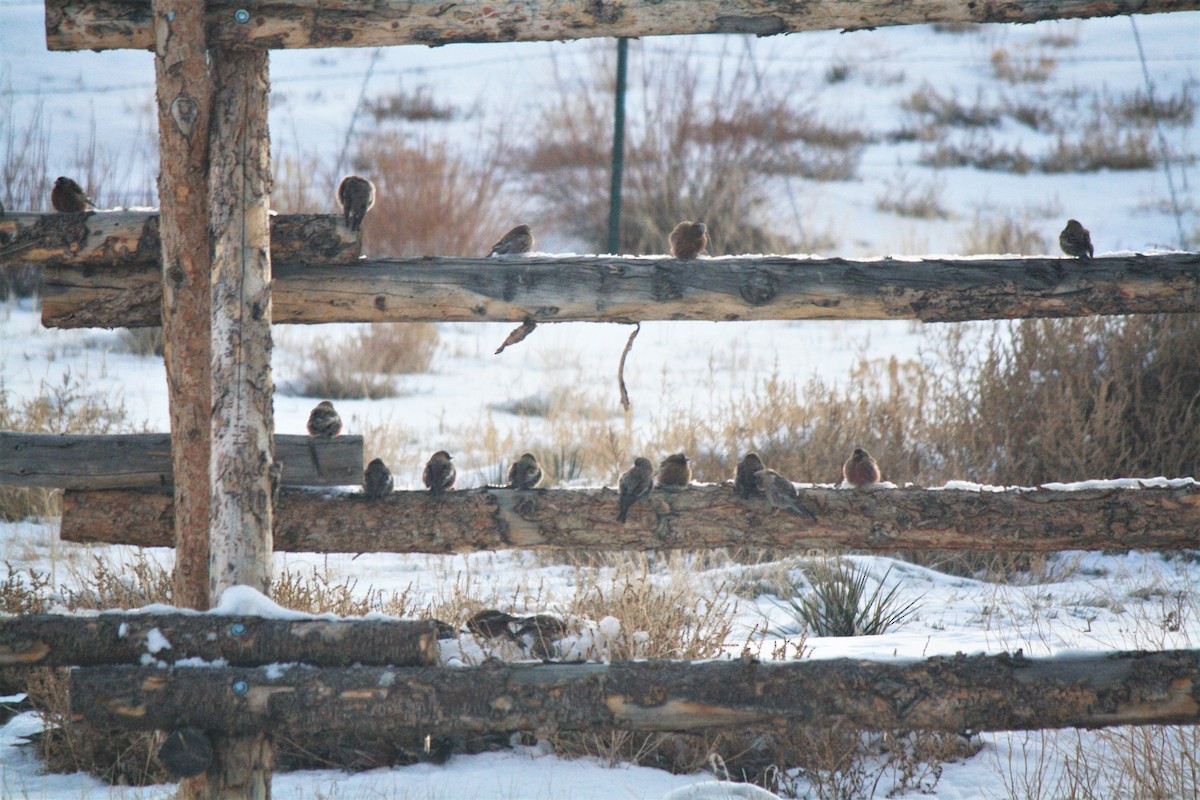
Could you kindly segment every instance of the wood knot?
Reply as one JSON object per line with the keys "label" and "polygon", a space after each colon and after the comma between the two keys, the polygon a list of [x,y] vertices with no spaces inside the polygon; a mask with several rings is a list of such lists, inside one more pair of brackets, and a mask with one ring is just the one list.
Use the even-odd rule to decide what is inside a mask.
{"label": "wood knot", "polygon": [[746,280],[739,288],[740,295],[748,303],[755,306],[763,305],[774,299],[778,292],[777,283],[772,273],[756,270],[748,275]]}
{"label": "wood knot", "polygon": [[603,0],[589,0],[585,7],[585,11],[593,17],[598,24],[608,25],[616,23],[622,18],[624,12],[619,3],[613,2],[606,2]]}
{"label": "wood knot", "polygon": [[652,289],[654,299],[658,302],[667,302],[680,299],[683,295],[682,289],[674,279],[664,269],[656,269],[653,280]]}
{"label": "wood knot", "polygon": [[385,295],[377,295],[374,300],[374,304],[377,310],[381,311],[385,311],[387,308],[387,301]]}

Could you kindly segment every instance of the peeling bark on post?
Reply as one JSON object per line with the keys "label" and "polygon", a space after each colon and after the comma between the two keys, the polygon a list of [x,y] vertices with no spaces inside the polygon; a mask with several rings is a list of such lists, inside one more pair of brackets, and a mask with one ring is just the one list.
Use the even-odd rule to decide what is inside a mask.
{"label": "peeling bark on post", "polygon": [[161,207],[161,312],[164,331],[164,357],[169,391],[175,502],[175,603],[202,610],[209,607],[209,558],[211,423],[211,293],[212,255],[209,226],[208,142],[212,92],[207,64],[203,5],[187,0],[154,0],[155,60],[161,162],[159,188]]}
{"label": "peeling bark on post", "polygon": [[346,669],[291,668],[285,669],[95,667],[71,671],[71,716],[101,726],[144,730],[169,726],[240,732],[266,730],[307,731],[378,736],[414,728],[439,731],[608,731],[612,729],[682,731],[737,725],[844,727],[853,730],[932,730],[953,732],[1200,723],[1200,650],[1178,651],[1103,653],[1032,659],[1018,655],[937,657],[909,663],[842,659],[760,663],[748,660],[698,663],[658,661],[575,664],[490,664],[471,669],[366,667]]}
{"label": "peeling bark on post", "polygon": [[[427,492],[396,492],[371,502],[361,494],[331,495],[320,491],[285,490],[281,495],[275,533],[276,550],[306,552],[408,552],[447,553],[505,549],[657,550],[752,546],[798,551],[813,548],[850,549],[883,552],[938,549],[1008,552],[1048,552],[1079,549],[1191,549],[1200,546],[1200,486],[1193,484],[1169,488],[1071,490],[1025,489],[998,492],[909,488],[862,491],[822,488],[800,489],[800,502],[817,516],[817,521],[789,512],[773,512],[763,498],[739,499],[729,486],[698,485],[675,491],[655,490],[648,499],[634,506],[625,525],[616,521],[617,493],[613,490],[466,490],[434,497]],[[169,546],[170,499],[167,495],[132,491],[66,492],[61,536],[66,541]]]}
{"label": "peeling bark on post", "polygon": [[349,667],[355,664],[407,666],[436,665],[439,652],[436,623],[431,620],[334,620],[320,619],[286,620],[247,616],[196,614],[127,614],[107,613],[96,616],[29,614],[0,618],[0,667],[22,666],[37,667],[139,664],[144,656],[169,664],[196,657],[212,663],[221,658],[234,667],[296,662],[329,667]]}
{"label": "peeling bark on post", "polygon": [[[1001,2],[969,2],[965,0],[810,0],[784,3],[772,0],[533,0],[518,2],[418,0],[302,0],[253,4],[250,16],[240,20],[234,13],[240,6],[233,0],[208,0],[208,19],[214,43],[251,43],[272,48],[351,47],[478,42],[567,40],[592,37],[639,37],[655,35],[717,33],[768,35],[811,30],[852,29],[940,22],[1032,22],[1049,19],[1080,18],[1196,9],[1196,0],[1012,0]],[[46,0],[47,45],[52,50],[148,48],[150,36],[146,18],[147,0]]]}
{"label": "peeling bark on post", "polygon": [[268,53],[264,50],[212,50],[215,80],[211,186],[215,279],[212,302],[213,358],[213,468],[211,587],[214,597],[230,585],[244,584],[266,593],[271,577],[272,486],[268,472],[273,462],[273,389],[270,362],[272,344],[269,233]]}

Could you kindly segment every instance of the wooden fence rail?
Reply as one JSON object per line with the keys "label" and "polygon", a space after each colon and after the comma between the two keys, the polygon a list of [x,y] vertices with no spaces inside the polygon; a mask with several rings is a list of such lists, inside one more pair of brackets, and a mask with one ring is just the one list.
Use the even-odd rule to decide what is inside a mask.
{"label": "wooden fence rail", "polygon": [[[246,4],[229,0],[208,0],[207,27],[209,46],[254,44],[267,48],[363,47],[413,44],[436,45],[467,42],[536,41],[705,33],[776,34],[798,31],[863,28],[941,22],[1018,22],[1197,9],[1195,0],[1119,0],[1101,3],[1090,0],[1009,0],[1003,3],[943,0],[897,3],[880,0],[818,0],[800,3],[782,3],[765,0],[664,0],[530,0],[504,3],[476,0],[449,4],[435,0],[282,0]],[[150,49],[154,44],[151,0],[46,0],[47,44],[50,50]],[[238,11],[246,5],[250,13],[239,18]]]}
{"label": "wooden fence rail", "polygon": [[[1066,258],[908,259],[857,260],[760,256],[680,261],[667,257],[548,257],[492,259],[435,258],[363,260],[349,266],[314,266],[283,262],[274,264],[273,323],[497,321],[523,322],[691,320],[910,319],[933,322],[1040,317],[1200,311],[1200,253],[1173,253],[1157,255],[1106,256],[1085,262]],[[160,324],[159,276],[154,270],[47,268],[41,318],[46,327],[134,327]]]}
{"label": "wooden fence rail", "polygon": [[[0,431],[0,485],[94,490],[170,486],[173,482],[170,434],[65,435],[33,434]],[[334,486],[361,484],[363,472],[363,438],[354,434],[325,439],[302,435],[275,434],[275,458],[283,464],[281,483],[285,486]]]}
{"label": "wooden fence rail", "polygon": [[883,663],[843,659],[761,663],[750,660],[711,662],[619,662],[608,664],[490,664],[475,668],[192,668],[92,667],[72,670],[70,692],[72,718],[99,726],[145,730],[190,727],[237,734],[264,731],[321,731],[331,734],[380,734],[414,728],[431,731],[608,731],[614,729],[681,731],[733,725],[801,725],[808,729],[839,725],[851,730],[917,729],[955,732],[1200,722],[1200,651],[1170,651],[1155,653],[1123,653],[1028,659],[1018,655],[937,657],[922,661]]}
{"label": "wooden fence rail", "polygon": [[[120,280],[154,284],[154,302],[161,303],[161,293],[157,286],[162,276],[162,249],[158,211],[101,211],[84,213],[6,213],[0,217],[0,265],[76,267],[91,275],[92,269],[126,275],[117,268],[139,266]],[[271,258],[283,262],[318,264],[352,263],[361,255],[362,244],[361,231],[350,231],[338,215],[316,214],[290,214],[271,217]]]}
{"label": "wooden fence rail", "polygon": [[140,663],[144,659],[172,664],[185,659],[223,660],[233,667],[296,662],[328,667],[348,667],[355,664],[372,665],[420,666],[438,663],[437,627],[435,621],[288,619],[271,619],[256,616],[164,613],[105,613],[93,616],[37,614],[0,618],[0,666],[84,666]]}
{"label": "wooden fence rail", "polygon": [[[787,549],[840,548],[887,552],[908,549],[954,549],[1051,552],[1072,549],[1171,549],[1200,547],[1200,485],[1190,484],[1171,488],[989,491],[902,489],[860,491],[820,488],[800,489],[800,502],[817,516],[817,522],[791,512],[772,512],[764,499],[740,500],[729,485],[694,485],[684,490],[658,491],[631,509],[627,525],[617,523],[617,493],[613,490],[466,490],[435,497],[426,492],[402,491],[372,502],[359,493],[333,494],[295,489],[282,491],[273,532],[276,551],[442,553],[515,548],[546,548],[604,550],[649,550],[752,546]],[[61,537],[68,541],[168,547],[172,542],[172,504],[169,494],[139,491],[66,492]]]}

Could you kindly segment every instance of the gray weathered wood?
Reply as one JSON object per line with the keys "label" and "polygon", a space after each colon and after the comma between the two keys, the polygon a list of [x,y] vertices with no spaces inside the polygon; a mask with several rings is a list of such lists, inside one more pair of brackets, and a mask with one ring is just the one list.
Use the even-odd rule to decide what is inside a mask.
{"label": "gray weathered wood", "polygon": [[354,664],[412,666],[436,664],[438,659],[437,630],[434,621],[346,620],[291,620],[244,616],[166,613],[142,614],[106,613],[94,616],[34,614],[0,618],[0,666],[86,666],[124,664],[137,665],[145,659],[171,664],[195,657],[210,662],[222,659],[232,666],[254,666],[295,662],[328,667],[348,667]]}
{"label": "gray weathered wood", "polygon": [[[228,44],[252,43],[269,48],[351,47],[476,42],[565,40],[593,37],[635,37],[672,34],[731,33],[766,35],[813,30],[856,29],[937,22],[1022,22],[1197,9],[1195,0],[1008,0],[1004,3],[963,0],[916,0],[900,3],[877,0],[814,0],[795,4],[758,0],[532,0],[499,3],[482,0],[448,3],[437,0],[264,0],[249,5],[232,0],[208,0],[209,42]],[[47,46],[52,50],[150,48],[153,41],[149,0],[46,0]],[[240,22],[235,11],[245,7],[251,14]]]}
{"label": "gray weathered wood", "polygon": [[[91,490],[126,488],[147,488],[173,485],[170,434],[61,435],[20,433],[0,431],[0,485]],[[276,460],[283,462],[282,484],[286,486],[336,486],[361,484],[363,471],[363,438],[357,435],[344,435],[328,439],[292,434],[275,434]]]}
{"label": "gray weathered wood", "polygon": [[[916,319],[927,322],[1114,314],[1200,312],[1200,253],[1177,253],[1151,256],[1110,256],[1083,262],[1074,259],[1034,258],[871,260],[744,257],[679,261],[670,258],[592,257],[476,259],[444,258],[368,260],[349,267],[276,265],[272,320],[277,323],[444,321],[628,322],[663,320]],[[48,327],[129,327],[159,324],[157,298],[145,296],[145,284],[125,274],[63,269],[47,270],[42,323]]]}
{"label": "gray weathered wood", "polygon": [[276,675],[264,669],[160,669],[129,667],[97,667],[72,670],[70,696],[73,719],[101,726],[145,730],[190,727],[238,733],[256,731],[316,731],[378,735],[416,727],[436,731],[603,731],[615,729],[683,731],[722,726],[802,724],[809,729],[843,725],[846,729],[883,731],[913,729],[957,732],[1200,722],[1200,650],[1083,655],[1040,659],[1006,656],[938,657],[916,662],[880,663],[845,659],[786,662],[619,662],[608,664],[492,664],[470,669],[369,667],[346,669],[289,668]]}
{"label": "gray weathered wood", "polygon": [[[110,270],[120,267],[142,267],[147,276],[156,269],[161,272],[162,249],[159,211],[104,211],[81,213],[20,213],[9,211],[0,218],[0,264],[49,267],[74,266],[91,273],[91,268]],[[311,264],[343,264],[356,262],[362,251],[361,231],[351,231],[344,224],[341,216],[332,214],[290,214],[271,216],[271,254],[275,261]],[[192,137],[199,135],[201,123],[197,118]]]}
{"label": "gray weathered wood", "polygon": [[[282,492],[275,532],[276,550],[306,552],[415,552],[446,553],[515,548],[594,550],[648,550],[756,546],[798,551],[810,548],[838,548],[874,551],[929,549],[1050,552],[1072,549],[1190,549],[1200,547],[1200,485],[1173,488],[1117,489],[1075,491],[1029,490],[982,492],[910,488],[874,490],[800,489],[800,502],[818,517],[816,523],[793,512],[772,512],[764,499],[741,500],[729,486],[704,485],[671,492],[659,490],[631,509],[627,525],[617,523],[617,493],[613,490],[467,490],[435,497],[426,492],[396,492],[378,501],[369,501],[360,493],[333,495],[317,491],[289,490]],[[143,492],[66,492],[61,537],[68,541],[170,546],[170,496]]]}

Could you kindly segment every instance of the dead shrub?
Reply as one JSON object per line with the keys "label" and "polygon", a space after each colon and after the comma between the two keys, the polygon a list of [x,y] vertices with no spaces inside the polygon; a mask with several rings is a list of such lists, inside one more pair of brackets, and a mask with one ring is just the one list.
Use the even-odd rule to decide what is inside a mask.
{"label": "dead shrub", "polygon": [[420,86],[410,92],[399,86],[396,91],[384,95],[376,99],[367,99],[364,104],[365,111],[371,115],[377,124],[384,121],[395,120],[410,122],[448,122],[462,117],[462,112],[452,104],[440,104],[434,99],[432,90],[427,86]]}
{"label": "dead shrub", "polygon": [[1109,113],[1114,114],[1120,119],[1136,125],[1148,126],[1157,122],[1172,126],[1187,127],[1191,125],[1196,112],[1196,101],[1191,92],[1192,86],[1188,84],[1183,86],[1178,93],[1164,98],[1156,98],[1140,89],[1108,103]]}
{"label": "dead shrub", "polygon": [[397,376],[428,371],[440,341],[436,325],[431,323],[374,323],[358,327],[351,336],[335,340],[320,339],[313,341],[305,350],[303,363],[296,385],[288,387],[291,392],[304,396],[332,399],[393,397],[399,395]]}
{"label": "dead shrub", "polygon": [[[712,253],[796,252],[799,243],[793,234],[771,225],[769,211],[774,207],[771,176],[796,176],[819,180],[840,180],[853,176],[867,135],[848,125],[827,122],[799,104],[789,82],[758,83],[753,63],[743,57],[729,75],[706,82],[691,57],[683,57],[666,64],[658,61],[635,62],[630,97],[642,105],[628,114],[620,252],[665,253],[669,231],[682,219],[709,222]],[[606,245],[609,195],[612,73],[606,72],[602,84],[561,85],[556,100],[541,113],[533,145],[517,153],[523,183],[563,228],[598,251]]]}
{"label": "dead shrub", "polygon": [[894,180],[888,180],[884,194],[876,197],[875,206],[877,210],[894,213],[903,217],[922,219],[948,219],[952,214],[940,204],[940,196],[944,187],[936,179],[922,185],[909,181],[905,175],[901,174]]}
{"label": "dead shrub", "polygon": [[926,118],[932,124],[944,127],[961,127],[965,128],[996,127],[1002,122],[1003,115],[999,109],[984,106],[981,92],[977,92],[973,105],[964,105],[955,94],[944,95],[931,85],[926,82],[900,103],[902,109]]}
{"label": "dead shrub", "polygon": [[1018,215],[1012,211],[988,216],[977,212],[972,226],[966,231],[960,246],[964,255],[1004,254],[1037,254],[1050,252],[1050,243],[1035,226],[1028,213]]}
{"label": "dead shrub", "polygon": [[994,75],[997,79],[1013,84],[1030,83],[1044,83],[1050,78],[1057,66],[1057,60],[1046,52],[1025,47],[1013,52],[1003,48],[996,48],[989,57]]}
{"label": "dead shrub", "polygon": [[144,327],[140,328],[123,328],[119,330],[119,339],[124,348],[132,354],[142,356],[155,356],[162,357],[164,345],[163,329],[159,327]]}

